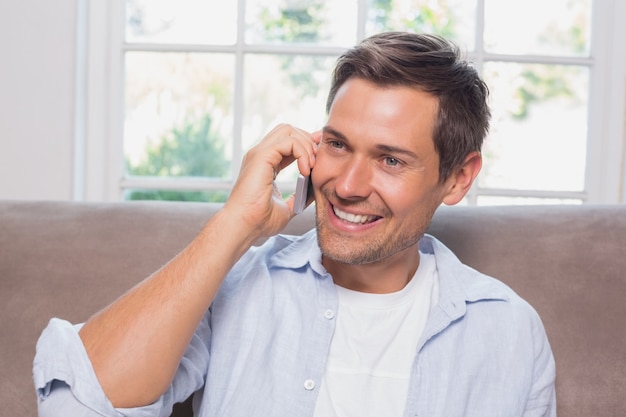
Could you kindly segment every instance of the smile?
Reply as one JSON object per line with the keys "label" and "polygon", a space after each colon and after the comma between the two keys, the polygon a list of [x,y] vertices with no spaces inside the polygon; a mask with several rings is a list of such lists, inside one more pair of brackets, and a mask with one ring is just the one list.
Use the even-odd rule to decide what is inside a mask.
{"label": "smile", "polygon": [[379,218],[378,216],[368,215],[358,215],[345,212],[333,206],[333,211],[336,216],[340,219],[350,223],[359,224],[365,224],[373,221]]}

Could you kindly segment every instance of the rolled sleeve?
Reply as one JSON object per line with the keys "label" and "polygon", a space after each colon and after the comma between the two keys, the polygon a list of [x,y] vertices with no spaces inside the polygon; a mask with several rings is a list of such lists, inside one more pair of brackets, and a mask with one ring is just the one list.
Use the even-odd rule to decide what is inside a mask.
{"label": "rolled sleeve", "polygon": [[53,318],[38,339],[33,366],[33,378],[38,398],[39,416],[57,416],[74,415],[71,410],[82,410],[80,415],[91,416],[118,416],[133,417],[156,416],[170,416],[173,404],[184,400],[197,390],[203,386],[208,366],[210,330],[206,316],[198,327],[182,359],[173,381],[168,390],[155,402],[147,406],[135,408],[115,408],[109,400],[101,387],[78,332],[83,325],[74,325],[64,320]]}

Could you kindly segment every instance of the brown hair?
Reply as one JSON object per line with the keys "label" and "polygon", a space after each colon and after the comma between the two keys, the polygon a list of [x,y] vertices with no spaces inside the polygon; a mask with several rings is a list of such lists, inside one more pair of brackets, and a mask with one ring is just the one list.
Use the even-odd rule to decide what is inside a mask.
{"label": "brown hair", "polygon": [[459,48],[450,41],[435,35],[400,32],[386,32],[369,37],[339,57],[332,76],[331,86],[327,100],[326,109],[329,112],[338,89],[349,78],[361,78],[383,87],[390,86],[405,86],[419,89],[438,97],[439,108],[433,134],[434,145],[440,159],[439,180],[444,181],[461,165],[468,154],[473,151],[480,151],[489,127],[490,112],[487,102],[488,88],[471,65],[460,57]]}

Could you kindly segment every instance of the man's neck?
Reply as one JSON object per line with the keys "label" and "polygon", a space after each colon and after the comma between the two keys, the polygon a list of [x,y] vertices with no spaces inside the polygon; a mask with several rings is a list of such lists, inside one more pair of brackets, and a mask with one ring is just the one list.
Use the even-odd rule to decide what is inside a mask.
{"label": "man's neck", "polygon": [[419,265],[419,252],[417,246],[412,246],[388,258],[372,263],[357,265],[347,264],[335,261],[323,255],[322,262],[327,271],[332,275],[335,284],[351,290],[370,293],[377,293],[381,294],[399,291],[404,288],[414,275]]}

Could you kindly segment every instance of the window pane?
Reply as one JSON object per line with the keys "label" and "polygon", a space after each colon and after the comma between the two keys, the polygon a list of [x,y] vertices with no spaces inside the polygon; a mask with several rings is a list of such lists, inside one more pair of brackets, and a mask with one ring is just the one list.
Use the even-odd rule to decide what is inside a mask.
{"label": "window pane", "polygon": [[229,177],[229,161],[231,157],[234,56],[224,54],[129,52],[126,56],[126,109],[124,131],[124,150],[128,174],[134,175],[165,176],[201,176],[223,178]]}
{"label": "window pane", "polygon": [[324,0],[261,0],[247,2],[246,17],[246,43],[283,43],[329,45],[337,46],[354,44],[356,40],[356,28],[357,4],[356,0],[344,0],[340,1]]}
{"label": "window pane", "polygon": [[380,32],[393,30],[404,31],[433,33],[441,35],[458,43],[466,50],[473,49],[476,11],[476,0],[443,0],[436,2],[429,0],[367,0],[368,7],[366,27],[367,36]]}
{"label": "window pane", "polygon": [[519,54],[572,55],[585,56],[589,54],[590,34],[591,0],[535,0],[517,1],[485,0],[485,49],[492,52],[511,54]]}
{"label": "window pane", "polygon": [[329,87],[331,71],[336,59],[335,57],[249,54],[245,57],[244,82],[244,97],[243,148],[248,149],[255,144],[271,129],[278,123],[288,123],[311,132],[321,129],[325,120],[325,103]]}
{"label": "window pane", "polygon": [[584,186],[587,122],[588,87],[589,70],[582,67],[553,65],[496,63],[491,62],[484,65],[484,77],[490,88],[492,113],[492,128],[484,149],[485,165],[479,179],[480,186],[499,188],[569,191],[582,191]]}
{"label": "window pane", "polygon": [[237,6],[237,1],[224,1],[210,0],[206,1],[190,0],[179,0],[174,2],[166,0],[126,0],[126,41],[131,42],[163,43],[214,44],[234,44],[236,40]]}

